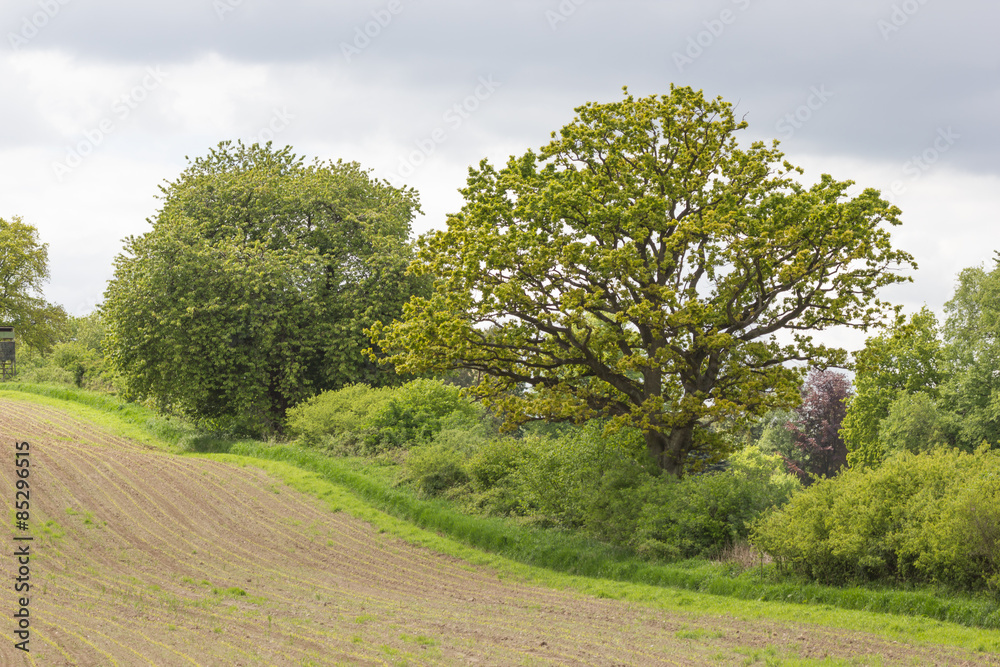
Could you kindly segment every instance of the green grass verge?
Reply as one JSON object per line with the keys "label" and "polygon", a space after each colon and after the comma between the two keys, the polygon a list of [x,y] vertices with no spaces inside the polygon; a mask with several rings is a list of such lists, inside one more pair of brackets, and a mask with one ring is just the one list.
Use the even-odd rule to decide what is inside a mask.
{"label": "green grass verge", "polygon": [[84,418],[106,428],[117,435],[134,439],[144,443],[180,451],[188,448],[183,443],[203,437],[195,428],[178,419],[166,417],[149,408],[122,400],[115,396],[61,385],[17,383],[0,383],[0,397],[32,402],[59,408],[72,415]]}

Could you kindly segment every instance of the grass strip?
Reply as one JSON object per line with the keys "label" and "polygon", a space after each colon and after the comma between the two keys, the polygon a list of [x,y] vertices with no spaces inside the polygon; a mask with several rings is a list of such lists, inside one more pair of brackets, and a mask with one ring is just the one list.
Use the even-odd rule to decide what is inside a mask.
{"label": "grass strip", "polygon": [[113,395],[58,385],[20,383],[13,382],[0,385],[0,397],[29,401],[59,408],[73,415],[84,418],[108,429],[118,435],[169,449],[184,449],[186,442],[203,437],[196,428],[176,418],[165,417],[150,408],[125,401]]}

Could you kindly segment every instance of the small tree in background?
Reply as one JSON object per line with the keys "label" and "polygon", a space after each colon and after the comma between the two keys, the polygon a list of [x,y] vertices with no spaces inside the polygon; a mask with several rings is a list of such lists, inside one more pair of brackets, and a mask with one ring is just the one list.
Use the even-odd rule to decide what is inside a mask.
{"label": "small tree in background", "polygon": [[847,464],[847,447],[839,433],[846,410],[845,399],[850,395],[850,382],[844,374],[829,370],[812,370],[808,376],[802,390],[802,403],[795,411],[793,421],[788,422],[788,428],[791,432],[796,453],[786,459],[790,471],[797,475],[807,484],[812,476],[831,477]]}
{"label": "small tree in background", "polygon": [[882,422],[889,417],[891,405],[905,394],[925,393],[936,400],[946,376],[942,359],[942,346],[938,333],[939,327],[935,314],[926,307],[907,318],[900,316],[893,327],[867,340],[865,347],[855,355],[856,376],[854,382],[855,392],[847,404],[847,411],[843,424],[843,434],[849,449],[849,462],[851,467],[877,467],[891,449],[881,434]]}
{"label": "small tree in background", "polygon": [[20,344],[46,354],[52,347],[66,325],[67,315],[62,307],[48,302],[42,297],[43,285],[49,280],[48,255],[48,244],[40,243],[37,229],[26,223],[18,216],[13,216],[10,221],[0,218],[0,324],[15,327]]}
{"label": "small tree in background", "polygon": [[944,340],[942,355],[947,376],[941,389],[942,407],[956,416],[955,445],[972,452],[985,442],[995,447],[1000,445],[1000,252],[993,267],[971,267],[960,272],[954,296],[945,305],[947,318],[943,328]]}

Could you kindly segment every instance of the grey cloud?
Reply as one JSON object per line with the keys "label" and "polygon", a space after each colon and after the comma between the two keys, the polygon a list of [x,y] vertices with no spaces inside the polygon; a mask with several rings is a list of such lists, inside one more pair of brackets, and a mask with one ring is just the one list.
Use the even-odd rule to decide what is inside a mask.
{"label": "grey cloud", "polygon": [[[850,0],[834,4],[770,0],[718,0],[708,3],[669,3],[651,0],[523,0],[512,2],[453,0],[393,0],[400,11],[389,17],[390,0],[342,3],[299,0],[277,3],[260,0],[180,0],[170,3],[140,3],[123,0],[65,1],[65,5],[25,48],[60,48],[82,58],[132,62],[190,62],[209,51],[237,61],[292,67],[308,64],[329,70],[331,82],[343,78],[392,93],[385,96],[413,117],[393,120],[391,132],[419,134],[478,75],[494,74],[507,85],[493,105],[504,112],[480,117],[483,130],[508,139],[524,137],[527,146],[539,146],[538,118],[558,122],[546,132],[570,120],[573,107],[589,100],[618,98],[625,83],[637,94],[666,91],[671,82],[691,85],[740,104],[757,136],[783,138],[787,150],[836,153],[900,163],[922,150],[940,127],[954,127],[963,140],[948,157],[955,166],[977,172],[1000,173],[995,159],[1000,143],[995,121],[1000,95],[1000,49],[993,33],[1000,20],[1000,5],[986,0]],[[0,25],[12,30],[43,3],[61,0],[18,0],[4,6]],[[834,93],[820,108],[802,111],[815,85]],[[400,108],[360,114],[390,119]],[[797,111],[799,127],[781,121]],[[691,61],[679,65],[678,54]],[[367,108],[366,99],[352,102]]]}

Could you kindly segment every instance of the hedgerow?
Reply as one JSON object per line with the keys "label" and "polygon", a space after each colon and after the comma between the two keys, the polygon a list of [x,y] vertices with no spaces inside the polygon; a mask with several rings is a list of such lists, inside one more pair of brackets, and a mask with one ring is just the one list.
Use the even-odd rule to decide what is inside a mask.
{"label": "hedgerow", "polygon": [[901,452],[889,457],[878,469],[848,469],[838,477],[820,481],[795,496],[787,506],[763,519],[753,534],[753,542],[784,566],[819,582],[837,584],[878,581],[936,583],[971,590],[986,588],[1000,589],[1000,453],[983,447],[971,454],[957,450],[939,450],[928,453]]}

